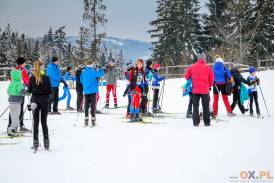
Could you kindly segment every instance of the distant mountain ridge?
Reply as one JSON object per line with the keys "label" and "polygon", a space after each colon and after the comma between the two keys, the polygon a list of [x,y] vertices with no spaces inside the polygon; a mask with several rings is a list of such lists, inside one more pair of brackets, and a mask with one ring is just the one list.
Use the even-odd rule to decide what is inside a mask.
{"label": "distant mountain ridge", "polygon": [[[140,40],[126,39],[122,39],[114,37],[107,37],[103,39],[103,43],[108,49],[112,49],[113,51],[119,53],[120,50],[122,50],[126,62],[128,62],[130,60],[134,61],[138,58],[149,59],[152,53],[152,50],[149,49],[152,48],[152,44],[148,42],[138,41]],[[67,41],[70,42],[72,43],[70,44],[77,46],[76,42],[77,38],[77,36],[67,36]]]}

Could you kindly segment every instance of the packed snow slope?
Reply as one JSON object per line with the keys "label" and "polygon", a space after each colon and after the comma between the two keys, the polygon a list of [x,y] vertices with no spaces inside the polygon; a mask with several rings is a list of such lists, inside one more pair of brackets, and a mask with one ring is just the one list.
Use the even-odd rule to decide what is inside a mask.
{"label": "packed snow slope", "polygon": [[[184,78],[166,80],[163,104],[163,111],[176,113],[178,114],[170,114],[165,118],[147,119],[161,124],[128,124],[124,118],[126,109],[122,108],[115,110],[103,110],[104,114],[97,115],[97,126],[93,128],[83,128],[84,120],[84,113],[79,115],[77,126],[72,127],[76,120],[77,113],[62,112],[61,116],[48,116],[48,125],[50,132],[51,152],[40,151],[34,154],[30,148],[32,144],[32,137],[24,137],[12,139],[0,138],[0,143],[18,143],[14,145],[0,145],[0,183],[59,183],[63,182],[70,183],[155,183],[225,183],[230,181],[230,177],[238,177],[241,171],[253,171],[267,170],[273,173],[273,84],[273,71],[266,71],[258,74],[261,80],[261,85],[269,110],[272,114],[270,119],[267,115],[262,97],[259,92],[259,100],[261,112],[265,119],[258,119],[247,116],[242,116],[238,108],[235,109],[236,117],[230,118],[228,122],[211,122],[211,127],[204,127],[202,122],[200,127],[193,127],[191,119],[185,119],[185,113],[187,109],[188,97],[182,97],[180,87],[185,82]],[[2,112],[8,105],[6,90],[9,82],[0,82],[1,91],[0,96],[0,111]],[[125,82],[120,82],[118,89],[119,106],[124,106],[128,99],[121,97],[125,88]],[[0,128],[1,138],[6,130],[8,114],[6,113],[0,120]],[[219,118],[227,120],[223,102],[219,102]],[[30,129],[32,124],[28,110],[25,114],[25,125]],[[75,100],[76,92],[72,89],[72,107],[75,107]],[[58,108],[65,109],[65,101],[61,101]],[[101,99],[99,103],[99,110],[105,104]],[[40,135],[41,150],[43,147],[43,139]],[[105,90],[100,89],[101,96],[105,94]],[[62,95],[62,87],[60,87],[60,95]]]}

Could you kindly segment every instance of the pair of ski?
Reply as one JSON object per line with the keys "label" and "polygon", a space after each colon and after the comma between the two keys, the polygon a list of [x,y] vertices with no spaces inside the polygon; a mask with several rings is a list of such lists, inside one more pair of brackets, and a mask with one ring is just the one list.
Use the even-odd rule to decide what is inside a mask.
{"label": "pair of ski", "polygon": [[0,145],[15,145],[19,144],[19,142],[0,142]]}
{"label": "pair of ski", "polygon": [[165,123],[150,121],[145,120],[141,121],[128,121],[130,120],[126,121],[127,123],[132,124],[165,124]]}
{"label": "pair of ski", "polygon": [[[0,140],[2,138],[11,138],[9,139],[20,138],[29,137],[33,137],[33,134],[29,132],[24,132],[26,133],[19,132],[15,134],[17,135],[13,136],[9,136],[8,137],[7,132],[2,133],[6,135],[4,136],[0,136]],[[49,134],[48,135],[50,136],[54,134],[54,130],[49,130]],[[42,136],[42,134],[38,135],[41,136]]]}

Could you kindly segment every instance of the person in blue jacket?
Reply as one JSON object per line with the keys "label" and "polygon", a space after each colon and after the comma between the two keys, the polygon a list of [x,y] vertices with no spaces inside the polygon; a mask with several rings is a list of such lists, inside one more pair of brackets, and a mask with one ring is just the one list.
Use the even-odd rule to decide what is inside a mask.
{"label": "person in blue jacket", "polygon": [[147,75],[152,72],[153,68],[152,67],[152,62],[151,60],[147,60],[146,63],[145,72],[146,78],[143,84],[142,89],[142,93],[140,105],[140,111],[142,114],[143,115],[151,115],[148,112],[147,108],[148,104],[148,98],[149,86],[147,80]]}
{"label": "person in blue jacket", "polygon": [[186,118],[192,118],[192,112],[193,114],[192,109],[192,79],[189,79],[182,87],[183,93],[183,97],[188,95],[189,97],[189,102],[186,115]]}
{"label": "person in blue jacket", "polygon": [[260,81],[257,75],[256,74],[256,69],[254,67],[250,67],[249,72],[250,74],[247,79],[249,88],[248,91],[250,99],[250,116],[253,116],[253,101],[255,102],[256,112],[258,117],[262,116],[261,115],[258,100],[258,96],[257,87],[259,86],[260,82]]}
{"label": "person in blue jacket", "polygon": [[80,81],[83,85],[83,90],[85,98],[85,126],[88,126],[89,116],[88,117],[89,107],[91,107],[91,122],[93,127],[95,126],[96,116],[95,117],[96,111],[96,96],[98,92],[98,82],[97,78],[104,76],[104,72],[100,65],[93,63],[93,61],[91,60],[89,60],[85,63],[87,64],[86,68],[82,71],[80,78]]}
{"label": "person in blue jacket", "polygon": [[161,110],[159,106],[158,105],[159,96],[160,82],[164,80],[165,78],[164,76],[160,76],[158,72],[160,68],[160,64],[158,63],[154,63],[153,66],[153,73],[152,71],[153,75],[152,81],[153,97],[153,113],[157,113],[161,112]]}
{"label": "person in blue jacket", "polygon": [[[51,84],[51,91],[49,105],[48,110],[50,114],[60,114],[58,111],[59,92],[59,90],[60,82],[62,81],[60,67],[59,69],[60,61],[58,57],[53,57],[52,59],[52,63],[48,64],[47,73],[48,77],[49,76]],[[53,103],[53,113],[51,113],[51,109]]]}
{"label": "person in blue jacket", "polygon": [[227,92],[226,89],[227,83],[233,83],[233,78],[229,70],[224,64],[224,62],[222,58],[218,55],[216,57],[215,63],[213,66],[214,77],[215,77],[213,88],[213,96],[214,100],[213,105],[213,112],[216,117],[218,114],[219,92],[220,93],[222,94],[222,98],[227,111],[227,115],[230,117],[234,116],[235,115],[232,111],[228,98],[228,95],[232,94]]}
{"label": "person in blue jacket", "polygon": [[[67,97],[66,111],[67,110],[73,110],[75,109],[70,106],[71,97],[70,88],[68,87],[69,86],[64,84],[63,91],[64,91],[62,97],[59,98],[59,102],[60,101],[66,98]],[[76,77],[74,76],[72,71],[73,71],[71,66],[68,66],[67,68],[67,72],[65,74],[63,78],[64,78],[65,82],[74,81],[76,80]]]}

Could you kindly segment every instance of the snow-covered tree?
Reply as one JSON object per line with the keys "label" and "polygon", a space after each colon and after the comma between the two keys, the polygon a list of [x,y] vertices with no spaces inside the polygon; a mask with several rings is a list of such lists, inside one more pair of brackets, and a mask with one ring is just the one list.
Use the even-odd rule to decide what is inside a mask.
{"label": "snow-covered tree", "polygon": [[16,55],[17,57],[16,50],[16,45],[14,44],[13,35],[14,37],[10,24],[8,24],[5,28],[3,32],[2,33],[1,37],[0,52],[0,59],[1,65],[15,65]]}
{"label": "snow-covered tree", "polygon": [[123,79],[124,75],[123,73],[124,67],[124,58],[122,50],[121,49],[117,57],[116,62],[116,66],[118,70],[120,75],[119,78],[122,79]]}
{"label": "snow-covered tree", "polygon": [[250,58],[259,59],[267,59],[272,58],[273,60],[274,52],[274,1],[272,0],[254,0],[255,5],[253,17],[254,22],[258,22],[258,24],[255,36],[253,37],[251,53],[249,54]]}
{"label": "snow-covered tree", "polygon": [[226,23],[228,21],[224,21],[229,17],[226,16],[225,11],[227,4],[228,0],[209,0],[206,4],[207,9],[208,13],[203,16],[203,32],[202,43],[204,50],[205,50],[209,51],[214,50],[222,46],[222,39],[218,31],[217,30],[217,25],[221,26],[222,28]]}
{"label": "snow-covered tree", "polygon": [[107,62],[108,50],[104,44],[103,45],[101,49],[100,48],[101,52],[100,50],[100,56],[99,61],[101,65],[102,67],[103,65],[103,67],[107,65]]}
{"label": "snow-covered tree", "polygon": [[201,40],[202,32],[198,11],[199,11],[199,2],[196,0],[157,0],[157,8],[156,12],[158,16],[156,20],[150,22],[150,25],[154,27],[154,29],[149,31],[152,38],[157,40],[153,44],[154,46],[153,51],[153,58],[158,60],[164,65],[175,65],[187,63],[190,63],[195,56],[197,51],[201,49],[201,45],[200,40]]}
{"label": "snow-covered tree", "polygon": [[66,49],[66,33],[64,32],[65,26],[63,26],[59,28],[55,31],[53,38],[54,36],[54,44],[55,50],[57,54],[57,56],[61,59],[63,59],[65,55]]}
{"label": "snow-covered tree", "polygon": [[32,61],[35,61],[40,58],[40,50],[39,52],[40,48],[40,44],[38,40],[36,40],[34,46],[32,53]]}
{"label": "snow-covered tree", "polygon": [[106,9],[106,5],[103,4],[103,0],[84,0],[84,11],[83,18],[84,22],[88,24],[88,26],[91,38],[91,52],[90,52],[92,60],[98,61],[98,54],[100,50],[99,48],[100,48],[101,39],[104,37],[105,37],[105,33],[98,33],[99,30],[97,29],[101,26],[104,26],[107,21],[107,18],[106,20],[104,12]]}
{"label": "snow-covered tree", "polygon": [[77,53],[77,59],[79,63],[84,64],[84,59],[85,59],[87,55],[87,51],[89,46],[88,45],[88,35],[87,35],[89,30],[84,27],[80,27],[80,30],[78,38],[76,41],[76,42],[78,45],[78,49],[76,55]]}

